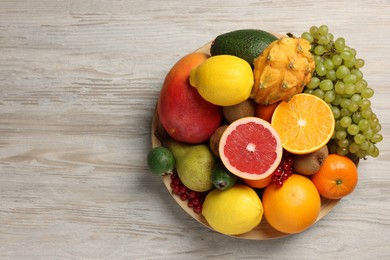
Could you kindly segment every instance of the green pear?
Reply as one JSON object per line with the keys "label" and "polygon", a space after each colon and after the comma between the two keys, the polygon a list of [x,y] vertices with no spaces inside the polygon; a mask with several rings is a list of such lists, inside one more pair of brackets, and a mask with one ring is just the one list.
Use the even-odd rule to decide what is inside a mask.
{"label": "green pear", "polygon": [[169,148],[172,152],[176,162],[176,170],[179,178],[186,187],[194,191],[201,192],[210,191],[213,187],[212,176],[212,172],[214,167],[216,163],[216,159],[206,144],[188,144],[175,141],[170,139],[165,141],[164,145]]}

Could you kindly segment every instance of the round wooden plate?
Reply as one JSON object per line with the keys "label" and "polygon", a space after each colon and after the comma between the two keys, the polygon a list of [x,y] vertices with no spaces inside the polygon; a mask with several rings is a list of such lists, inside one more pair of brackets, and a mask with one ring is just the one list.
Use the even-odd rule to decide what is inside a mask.
{"label": "round wooden plate", "polygon": [[[279,238],[284,237],[290,235],[285,233],[280,232],[271,227],[267,222],[264,216],[263,217],[260,224],[255,228],[249,232],[239,235],[232,236],[243,239],[260,240],[266,240]],[[176,202],[183,208],[185,212],[196,220],[200,223],[211,229],[204,217],[200,214],[196,214],[192,209],[187,206],[187,201],[182,201],[179,196],[173,194],[170,186],[171,180],[169,175],[167,175],[162,177],[163,182],[170,193]],[[164,138],[164,132],[161,125],[159,120],[157,110],[155,112],[152,123],[152,137],[151,135],[152,143],[152,148],[156,147],[161,146],[161,139]],[[321,210],[316,222],[323,218],[325,216],[335,207],[339,200],[333,200],[321,198]],[[211,42],[194,51],[197,52],[202,52],[210,55],[210,50]]]}

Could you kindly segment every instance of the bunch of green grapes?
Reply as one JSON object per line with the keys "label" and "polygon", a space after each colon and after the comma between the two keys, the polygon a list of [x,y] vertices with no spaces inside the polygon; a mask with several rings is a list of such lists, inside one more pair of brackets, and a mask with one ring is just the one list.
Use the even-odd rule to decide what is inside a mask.
{"label": "bunch of green grapes", "polygon": [[381,125],[375,113],[372,111],[370,99],[374,93],[373,89],[369,87],[360,69],[364,66],[364,60],[356,57],[356,50],[346,45],[345,39],[341,37],[334,39],[333,34],[329,33],[327,25],[322,25],[318,27],[312,26],[309,31],[302,33],[302,37],[310,42],[312,46],[311,52],[315,60],[315,71],[311,80],[304,89],[304,92],[313,94],[322,99],[329,104],[332,110],[336,121],[334,134],[328,146],[331,153],[336,153],[340,155],[345,155],[357,159],[365,158],[368,156],[377,157],[379,154],[379,150],[376,144],[384,139],[380,133]]}

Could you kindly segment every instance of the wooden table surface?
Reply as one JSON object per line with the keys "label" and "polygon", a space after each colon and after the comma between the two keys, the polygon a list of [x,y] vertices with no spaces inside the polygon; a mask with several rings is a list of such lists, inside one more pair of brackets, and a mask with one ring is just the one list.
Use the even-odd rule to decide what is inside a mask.
{"label": "wooden table surface", "polygon": [[[198,1],[87,0],[83,1],[25,0],[0,0],[0,259],[301,259],[390,259],[390,101],[389,61],[390,57],[390,0],[362,1],[291,1],[218,0],[205,3]],[[253,28],[282,33],[291,32],[298,35],[312,26],[326,24],[335,36],[343,36],[366,62],[362,73],[375,92],[371,105],[381,121],[384,141],[379,144],[381,155],[377,158],[370,158],[359,165],[359,183],[354,193],[344,199],[323,219],[303,233],[276,240],[256,241],[237,239],[221,235],[206,228],[184,213],[168,193],[160,178],[152,176],[146,165],[146,156],[151,147],[150,130],[155,105],[164,77],[173,64],[181,57],[215,38],[219,34],[236,29]]]}

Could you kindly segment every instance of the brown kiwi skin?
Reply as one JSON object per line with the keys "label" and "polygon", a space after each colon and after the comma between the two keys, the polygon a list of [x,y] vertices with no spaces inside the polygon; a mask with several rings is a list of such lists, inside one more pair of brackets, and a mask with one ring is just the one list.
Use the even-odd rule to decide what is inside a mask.
{"label": "brown kiwi skin", "polygon": [[294,172],[304,175],[309,176],[313,175],[318,172],[329,153],[326,145],[325,146],[316,151],[315,152],[303,155],[295,155],[294,158]]}
{"label": "brown kiwi skin", "polygon": [[212,135],[209,140],[209,145],[210,149],[215,156],[219,158],[220,158],[219,153],[219,144],[221,137],[223,133],[229,125],[225,124],[227,125],[223,125],[217,128]]}
{"label": "brown kiwi skin", "polygon": [[250,116],[254,116],[255,114],[256,105],[253,100],[249,99],[246,100],[238,104],[231,106],[225,106],[222,108],[223,114],[226,120],[230,123],[234,122],[236,120],[241,118]]}

